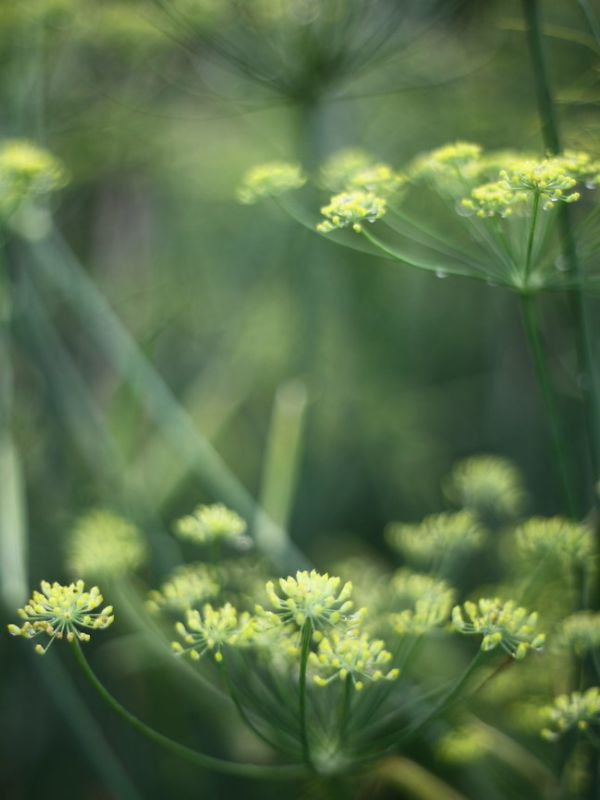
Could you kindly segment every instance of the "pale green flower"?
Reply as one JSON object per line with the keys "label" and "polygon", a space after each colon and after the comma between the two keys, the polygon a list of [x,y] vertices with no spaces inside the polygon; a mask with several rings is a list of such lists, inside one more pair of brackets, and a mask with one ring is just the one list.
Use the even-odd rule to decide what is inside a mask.
{"label": "pale green flower", "polygon": [[567,163],[563,157],[552,157],[540,160],[523,161],[500,172],[500,178],[510,187],[519,192],[523,191],[533,195],[537,195],[543,199],[543,208],[549,210],[558,201],[569,203],[579,200],[580,196],[579,192],[570,192],[577,185],[577,178],[568,173]]}
{"label": "pale green flower", "polygon": [[574,728],[584,731],[593,725],[600,725],[600,687],[593,687],[584,692],[574,692],[568,695],[564,694],[555,698],[552,705],[545,707],[543,711],[547,721],[546,727],[542,731],[542,735],[546,740],[555,741],[568,731]]}
{"label": "pale green flower", "polygon": [[453,177],[464,174],[465,169],[469,168],[481,158],[482,148],[478,143],[458,142],[448,144],[418,157],[413,161],[410,172],[413,178],[420,178],[424,177],[436,179],[440,177]]}
{"label": "pale green flower", "polygon": [[400,634],[421,635],[445,623],[449,617],[455,597],[455,591],[444,581],[440,581],[428,575],[417,574],[405,569],[401,569],[396,572],[392,580],[392,588],[397,603],[409,606],[398,613],[391,613],[390,619],[395,631]]}
{"label": "pale green flower", "polygon": [[485,532],[477,519],[470,511],[463,510],[458,512],[445,512],[427,516],[419,524],[391,523],[386,530],[386,537],[390,545],[403,554],[406,558],[421,562],[429,562],[452,552],[474,550],[481,546],[485,537]]}
{"label": "pale green flower", "polygon": [[12,624],[7,627],[12,635],[30,639],[44,633],[51,639],[45,647],[38,643],[35,647],[37,653],[44,654],[55,639],[65,639],[70,642],[77,640],[84,642],[89,641],[91,635],[85,631],[104,629],[111,625],[114,619],[112,606],[107,606],[97,613],[96,609],[103,603],[103,598],[96,585],[86,592],[83,579],[68,585],[62,585],[57,582],[51,584],[45,580],[41,582],[41,592],[35,591],[26,605],[17,612],[24,621],[22,627]]}
{"label": "pale green flower", "polygon": [[490,651],[499,646],[514,658],[520,661],[531,650],[541,651],[545,641],[545,634],[537,633],[538,613],[530,613],[524,608],[517,606],[514,601],[503,601],[498,598],[482,598],[476,603],[468,601],[463,607],[455,606],[452,612],[452,627],[460,633],[482,636],[481,651]]}
{"label": "pale green flower", "polygon": [[245,204],[251,204],[268,197],[277,197],[289,191],[302,187],[306,182],[306,178],[303,174],[301,168],[298,164],[279,161],[275,161],[256,166],[249,170],[245,176],[241,185],[237,192],[238,200]]}
{"label": "pale green flower", "polygon": [[468,211],[473,211],[479,218],[485,218],[499,216],[505,218],[511,216],[515,210],[527,203],[529,199],[528,193],[524,191],[518,191],[505,180],[499,180],[480,185],[472,189],[470,197],[461,199],[461,206]]}
{"label": "pale green flower", "polygon": [[525,492],[521,475],[517,468],[508,460],[495,456],[480,455],[467,458],[457,463],[443,485],[448,498],[466,508],[477,511],[490,511],[503,516],[515,516],[521,511],[525,500]]}
{"label": "pale green flower", "polygon": [[522,554],[529,558],[539,560],[547,557],[556,559],[564,563],[574,563],[585,564],[594,553],[594,545],[592,531],[584,525],[559,517],[546,518],[535,517],[528,520],[519,527],[516,532],[516,539],[517,545]]}
{"label": "pale green flower", "polygon": [[327,233],[336,229],[340,229],[350,226],[357,233],[361,233],[363,223],[372,223],[384,216],[386,212],[386,201],[372,192],[357,190],[351,190],[333,196],[329,204],[321,208],[321,213],[326,219],[317,225],[317,230],[322,233]]}
{"label": "pale green flower", "polygon": [[321,638],[322,630],[333,627],[356,624],[364,614],[364,610],[353,613],[354,604],[351,599],[352,585],[349,581],[342,585],[340,577],[330,577],[327,573],[321,574],[314,570],[297,572],[295,577],[280,578],[277,586],[271,581],[267,582],[266,590],[272,611],[267,611],[261,606],[257,606],[257,614],[265,617],[278,616],[286,624],[292,623],[300,630],[306,622],[310,622],[316,639]]}
{"label": "pale green flower", "polygon": [[118,577],[135,570],[143,564],[146,558],[147,550],[144,540],[139,530],[134,524],[107,510],[93,510],[81,517],[75,524],[68,543],[67,567],[71,573],[86,576],[99,576]]}
{"label": "pale green flower", "polygon": [[248,539],[244,536],[247,526],[246,522],[236,513],[220,504],[201,505],[196,508],[193,513],[178,520],[175,527],[176,533],[182,538],[189,539],[198,544],[205,544],[215,541],[222,541],[244,545],[248,544]]}
{"label": "pale green flower", "polygon": [[162,609],[184,611],[218,595],[220,591],[220,586],[216,578],[214,570],[204,563],[198,563],[177,567],[171,575],[161,586],[159,590],[149,591],[147,602],[148,610],[155,611]]}
{"label": "pale green flower", "polygon": [[373,163],[372,157],[366,152],[357,148],[347,148],[336,153],[325,161],[321,168],[321,177],[323,184],[333,192],[340,192],[348,187],[350,181],[354,175],[370,168]]}
{"label": "pale green flower", "polygon": [[52,193],[64,187],[68,180],[67,173],[61,162],[47,151],[28,141],[27,140],[6,140],[0,143],[0,216],[7,216],[15,212],[23,202]]}
{"label": "pale green flower", "polygon": [[589,651],[600,648],[600,613],[594,613],[587,611],[583,611],[571,615],[563,620],[555,638],[556,647],[569,650],[580,656]]}
{"label": "pale green flower", "polygon": [[350,633],[344,633],[334,630],[319,642],[318,650],[309,655],[309,662],[316,673],[312,678],[318,686],[324,686],[336,679],[344,681],[349,676],[355,689],[359,691],[363,689],[366,681],[375,682],[383,679],[390,680],[396,679],[400,673],[399,669],[386,670],[393,656],[386,649],[382,640],[371,640],[365,632],[357,635]]}
{"label": "pale green flower", "polygon": [[201,612],[195,609],[188,609],[186,616],[186,625],[179,621],[176,625],[176,630],[183,640],[185,646],[178,642],[172,642],[172,648],[177,655],[188,653],[193,660],[198,660],[207,652],[211,652],[218,663],[223,660],[222,649],[224,645],[235,646],[247,645],[252,640],[252,622],[249,614],[245,612],[240,614],[230,603],[226,603],[222,608],[215,608],[210,604],[205,604]]}

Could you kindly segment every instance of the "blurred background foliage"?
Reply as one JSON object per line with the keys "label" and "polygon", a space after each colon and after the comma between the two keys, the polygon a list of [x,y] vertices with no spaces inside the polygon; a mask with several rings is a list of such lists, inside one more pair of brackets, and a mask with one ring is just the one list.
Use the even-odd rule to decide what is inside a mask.
{"label": "blurred background foliage", "polygon": [[[349,0],[0,0],[0,131],[3,137],[35,139],[64,161],[72,180],[53,208],[64,251],[83,265],[143,352],[241,483],[257,498],[264,496],[274,411],[292,416],[300,440],[294,495],[280,513],[296,545],[319,565],[365,549],[390,560],[382,532],[388,520],[413,521],[442,507],[441,481],[457,459],[473,453],[494,452],[513,459],[526,475],[535,513],[551,514],[561,510],[545,422],[514,300],[507,292],[459,279],[438,279],[337,247],[288,220],[275,205],[239,206],[234,191],[245,168],[269,158],[297,158],[307,167],[342,147],[357,145],[396,165],[455,138],[477,141],[490,148],[542,148],[518,1]],[[11,242],[9,252],[14,296],[12,365],[15,375],[14,431],[24,468],[29,524],[29,581],[63,576],[65,532],[88,506],[108,506],[137,519],[156,543],[154,579],[178,560],[167,532],[172,521],[198,502],[221,500],[164,438],[138,397],[32,258],[35,248]],[[0,795],[4,797],[179,797],[278,796],[281,787],[254,786],[203,773],[152,752],[67,680],[53,652],[42,666],[3,635],[0,640]],[[600,39],[583,2],[544,0],[545,31],[566,143],[599,153]],[[255,742],[210,709],[209,699],[185,697],[159,663],[140,663],[131,649],[101,644],[97,657],[112,668],[112,681],[162,726],[234,754],[251,754]],[[571,441],[584,459],[583,432],[570,337],[564,335],[563,301],[549,296],[543,309]],[[531,797],[526,788],[500,783],[498,797]],[[47,218],[26,221],[33,242],[47,231]],[[417,758],[440,769],[425,750]],[[286,446],[274,450],[285,463]]]}

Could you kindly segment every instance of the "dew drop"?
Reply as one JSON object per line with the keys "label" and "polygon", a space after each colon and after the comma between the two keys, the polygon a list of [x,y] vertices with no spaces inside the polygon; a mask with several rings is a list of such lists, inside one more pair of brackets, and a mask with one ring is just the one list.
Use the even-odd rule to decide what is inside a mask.
{"label": "dew drop", "polygon": [[436,269],[435,274],[437,278],[442,279],[446,278],[447,274],[445,270],[441,269]]}

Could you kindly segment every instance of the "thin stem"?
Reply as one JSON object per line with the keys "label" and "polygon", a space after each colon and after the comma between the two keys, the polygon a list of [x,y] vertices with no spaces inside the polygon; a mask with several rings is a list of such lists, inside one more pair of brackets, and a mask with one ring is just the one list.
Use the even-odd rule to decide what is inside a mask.
{"label": "thin stem", "polygon": [[353,688],[353,683],[351,675],[347,675],[344,682],[342,702],[340,715],[339,728],[339,741],[342,748],[345,744],[347,729],[350,713]]}
{"label": "thin stem", "polygon": [[76,639],[71,645],[77,662],[88,681],[107,705],[136,731],[150,740],[183,759],[199,767],[227,774],[250,778],[279,780],[300,778],[306,775],[304,768],[298,765],[266,766],[231,762],[207,755],[181,744],[155,730],[140,720],[125,708],[113,697],[96,676],[84,655],[79,643]]}
{"label": "thin stem", "polygon": [[528,241],[525,264],[525,283],[528,280],[531,269],[532,256],[539,210],[540,198],[540,193],[536,191],[534,195],[533,206],[531,220],[531,224]]}
{"label": "thin stem", "polygon": [[300,661],[299,688],[299,709],[300,731],[303,760],[308,767],[312,766],[310,758],[310,752],[307,727],[306,712],[306,678],[308,659],[312,635],[312,625],[311,621],[307,619],[304,624],[302,629]]}
{"label": "thin stem", "polygon": [[[590,458],[593,472],[592,486],[600,475],[600,379],[596,366],[589,313],[584,298],[582,287],[583,272],[578,256],[570,207],[562,202],[558,211],[559,230],[563,254],[569,271],[577,280],[570,295],[571,311],[576,327],[576,345],[580,372],[582,377],[582,392],[586,415]],[[532,64],[533,75],[544,144],[550,153],[557,154],[561,149],[560,133],[551,88],[546,56],[544,50],[539,0],[521,0],[526,24],[526,36]],[[600,526],[597,526],[597,536],[600,543]],[[594,502],[598,505],[598,499],[593,492]]]}
{"label": "thin stem", "polygon": [[568,464],[560,421],[560,417],[549,372],[545,353],[540,335],[534,297],[528,294],[521,294],[521,304],[525,328],[538,381],[543,397],[550,431],[552,448],[566,507],[570,516],[575,517],[575,504],[570,484]]}

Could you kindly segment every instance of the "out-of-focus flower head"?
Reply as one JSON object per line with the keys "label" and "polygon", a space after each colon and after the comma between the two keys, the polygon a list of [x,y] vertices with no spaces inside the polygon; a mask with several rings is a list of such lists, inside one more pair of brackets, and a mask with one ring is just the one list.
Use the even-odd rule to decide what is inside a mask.
{"label": "out-of-focus flower head", "polygon": [[425,563],[452,553],[460,551],[466,552],[480,547],[485,537],[485,532],[475,515],[466,509],[458,512],[445,512],[427,516],[419,524],[391,523],[386,530],[386,537],[389,544],[410,560]]}
{"label": "out-of-focus flower head", "polygon": [[276,197],[288,192],[302,187],[306,182],[306,178],[303,174],[300,165],[281,161],[274,161],[253,167],[245,175],[241,185],[237,191],[238,200],[245,204],[252,204],[268,197]]}
{"label": "out-of-focus flower head", "polygon": [[175,611],[184,611],[217,596],[220,591],[220,585],[216,578],[215,571],[203,562],[177,567],[166,581],[162,584],[158,590],[153,590],[148,593],[147,606],[153,612],[163,609]]}
{"label": "out-of-focus flower head", "polygon": [[252,621],[250,615],[244,612],[240,614],[230,603],[226,603],[222,608],[215,608],[210,604],[205,604],[201,612],[195,609],[188,609],[186,616],[186,625],[179,621],[176,625],[176,630],[183,640],[184,644],[177,642],[172,642],[172,649],[177,655],[188,654],[194,660],[198,660],[207,652],[211,652],[215,660],[220,663],[223,659],[222,649],[224,645],[237,647],[246,645],[252,640]]}
{"label": "out-of-focus flower head", "polygon": [[383,679],[395,680],[401,672],[397,669],[386,670],[387,665],[391,662],[392,656],[386,649],[383,641],[370,639],[367,633],[356,634],[334,630],[319,642],[318,650],[309,655],[309,661],[315,672],[313,679],[318,686],[325,686],[336,679],[344,681],[349,677],[355,689],[361,691],[367,682],[376,682]]}
{"label": "out-of-focus flower head", "polygon": [[465,724],[447,733],[438,743],[437,752],[440,759],[446,763],[458,765],[468,764],[481,758],[489,753],[493,746],[490,737],[482,727],[474,724]]}
{"label": "out-of-focus flower head", "polygon": [[204,545],[211,542],[220,541],[246,546],[249,542],[245,534],[247,526],[245,520],[233,511],[220,504],[198,506],[191,515],[184,516],[177,521],[175,531],[181,538],[188,539],[198,544]]}
{"label": "out-of-focus flower head", "polygon": [[68,544],[67,567],[71,573],[86,576],[118,577],[137,569],[145,562],[147,551],[145,543],[141,533],[135,525],[110,511],[101,509],[91,511],[79,518],[72,531]]}
{"label": "out-of-focus flower head", "polygon": [[513,517],[521,513],[526,497],[521,474],[514,464],[506,459],[495,456],[480,455],[467,458],[457,463],[444,483],[445,492],[450,499],[463,507],[474,511],[491,512],[500,516]]}
{"label": "out-of-focus flower head", "polygon": [[35,646],[36,653],[42,654],[46,652],[55,639],[65,639],[70,642],[76,640],[84,642],[89,641],[91,635],[86,631],[104,629],[111,625],[114,619],[112,606],[107,606],[100,611],[96,611],[104,601],[96,585],[86,592],[83,579],[68,585],[62,585],[57,582],[51,584],[45,580],[41,582],[41,592],[35,590],[26,605],[18,610],[18,615],[25,621],[21,627],[10,623],[8,630],[13,635],[30,639],[44,633],[51,639],[44,648],[40,643]]}
{"label": "out-of-focus flower head", "polygon": [[558,648],[570,651],[580,656],[592,650],[600,648],[600,613],[594,613],[587,611],[582,611],[568,616],[563,620],[555,637],[554,642]]}
{"label": "out-of-focus flower head", "polygon": [[591,530],[584,525],[559,517],[546,518],[535,517],[528,520],[517,528],[516,535],[517,547],[526,558],[537,559],[547,558],[556,560],[566,564],[585,564],[594,553],[594,543]]}
{"label": "out-of-focus flower head", "polygon": [[47,195],[64,187],[68,181],[68,175],[62,163],[47,151],[28,141],[14,139],[0,143],[0,217],[7,217],[14,213],[25,202]]}
{"label": "out-of-focus flower head", "polygon": [[538,616],[536,612],[531,613],[511,600],[503,601],[498,598],[482,598],[476,603],[468,601],[463,607],[455,606],[452,612],[452,627],[459,633],[482,636],[481,651],[491,651],[499,646],[514,658],[521,661],[530,650],[539,651],[543,649],[545,635],[536,631]]}
{"label": "out-of-focus flower head", "polygon": [[390,614],[390,620],[396,632],[402,634],[422,635],[433,628],[443,624],[448,620],[455,598],[455,591],[444,581],[440,581],[428,575],[414,573],[406,569],[401,569],[396,572],[392,580],[392,585],[395,602],[399,605],[408,606],[399,612]]}
{"label": "out-of-focus flower head", "polygon": [[600,687],[593,687],[584,692],[574,692],[568,695],[564,694],[556,697],[552,705],[547,706],[543,710],[546,720],[546,725],[542,731],[542,736],[549,741],[555,741],[568,731],[574,728],[584,731],[591,726],[600,725]]}

